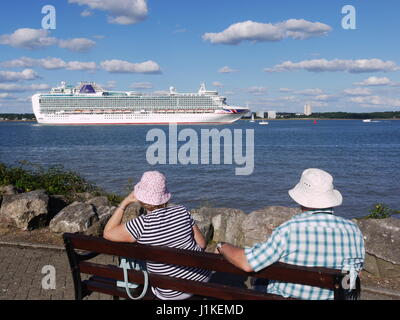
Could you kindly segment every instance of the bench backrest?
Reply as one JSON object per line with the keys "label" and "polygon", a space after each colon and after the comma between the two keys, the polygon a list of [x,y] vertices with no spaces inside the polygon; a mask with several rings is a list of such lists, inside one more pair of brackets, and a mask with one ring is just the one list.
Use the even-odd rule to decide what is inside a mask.
{"label": "bench backrest", "polygon": [[[80,280],[79,272],[123,281],[123,271],[118,267],[100,265],[85,261],[99,254],[104,254],[148,261],[205,269],[237,275],[308,285],[333,290],[335,295],[335,299],[346,299],[346,291],[343,287],[343,279],[346,275],[339,270],[326,268],[297,266],[280,263],[276,263],[258,272],[247,273],[239,269],[228,262],[220,255],[216,254],[164,247],[151,246],[134,243],[123,243],[113,242],[97,237],[66,233],[64,239],[71,267],[74,274],[75,290]],[[254,290],[242,289],[229,290],[223,286],[150,274],[150,284],[156,287],[165,288],[223,299],[280,299],[283,297],[255,292]],[[142,273],[131,270],[129,274],[129,282],[143,283]],[[79,254],[74,250],[82,250],[91,252],[85,255]]]}

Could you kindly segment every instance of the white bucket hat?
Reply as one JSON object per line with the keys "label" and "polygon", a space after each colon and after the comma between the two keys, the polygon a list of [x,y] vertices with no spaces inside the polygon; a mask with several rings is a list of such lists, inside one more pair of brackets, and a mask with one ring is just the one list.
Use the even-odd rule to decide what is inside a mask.
{"label": "white bucket hat", "polygon": [[320,169],[311,168],[303,171],[302,175],[298,184],[288,192],[290,196],[294,201],[303,206],[309,208],[316,208],[320,209],[338,206],[342,204],[342,196],[340,192],[334,189],[333,182],[333,177],[327,172]]}

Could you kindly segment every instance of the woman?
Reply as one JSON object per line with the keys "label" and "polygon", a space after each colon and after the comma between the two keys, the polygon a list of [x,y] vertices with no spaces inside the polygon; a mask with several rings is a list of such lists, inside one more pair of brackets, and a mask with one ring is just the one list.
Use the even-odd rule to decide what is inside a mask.
{"label": "woman", "polygon": [[[142,244],[160,246],[165,246],[182,249],[200,251],[204,250],[206,246],[206,242],[201,232],[195,223],[189,212],[185,207],[179,205],[167,207],[171,195],[167,189],[165,176],[161,173],[157,171],[149,171],[144,173],[139,183],[135,185],[133,192],[124,199],[115,211],[105,227],[104,232],[104,238],[112,241],[121,242],[136,242]],[[152,273],[199,281],[208,281],[210,275],[209,271],[195,268],[174,266],[165,264],[147,262],[147,270]],[[159,299],[168,300],[180,300],[190,298],[191,294],[184,293],[167,289],[155,288],[152,287],[152,291]],[[129,221],[125,224],[121,224],[124,211],[128,205],[135,202],[139,202],[141,206],[145,208],[147,213]]]}

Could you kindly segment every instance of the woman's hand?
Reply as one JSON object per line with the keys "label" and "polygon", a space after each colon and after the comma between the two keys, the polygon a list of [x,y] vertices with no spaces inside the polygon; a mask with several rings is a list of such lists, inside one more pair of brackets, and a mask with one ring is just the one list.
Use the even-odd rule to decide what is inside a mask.
{"label": "woman's hand", "polygon": [[132,203],[138,202],[138,201],[135,196],[134,193],[134,191],[132,191],[121,203],[122,206],[125,207],[126,207]]}

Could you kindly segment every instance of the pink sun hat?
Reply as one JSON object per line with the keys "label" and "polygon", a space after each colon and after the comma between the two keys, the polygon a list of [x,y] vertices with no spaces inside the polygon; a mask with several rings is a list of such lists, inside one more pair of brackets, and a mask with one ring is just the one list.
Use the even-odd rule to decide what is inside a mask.
{"label": "pink sun hat", "polygon": [[165,175],[157,171],[146,171],[143,175],[140,181],[135,185],[134,190],[134,194],[137,199],[143,203],[151,205],[160,205],[168,202],[171,197],[166,185],[166,179]]}

